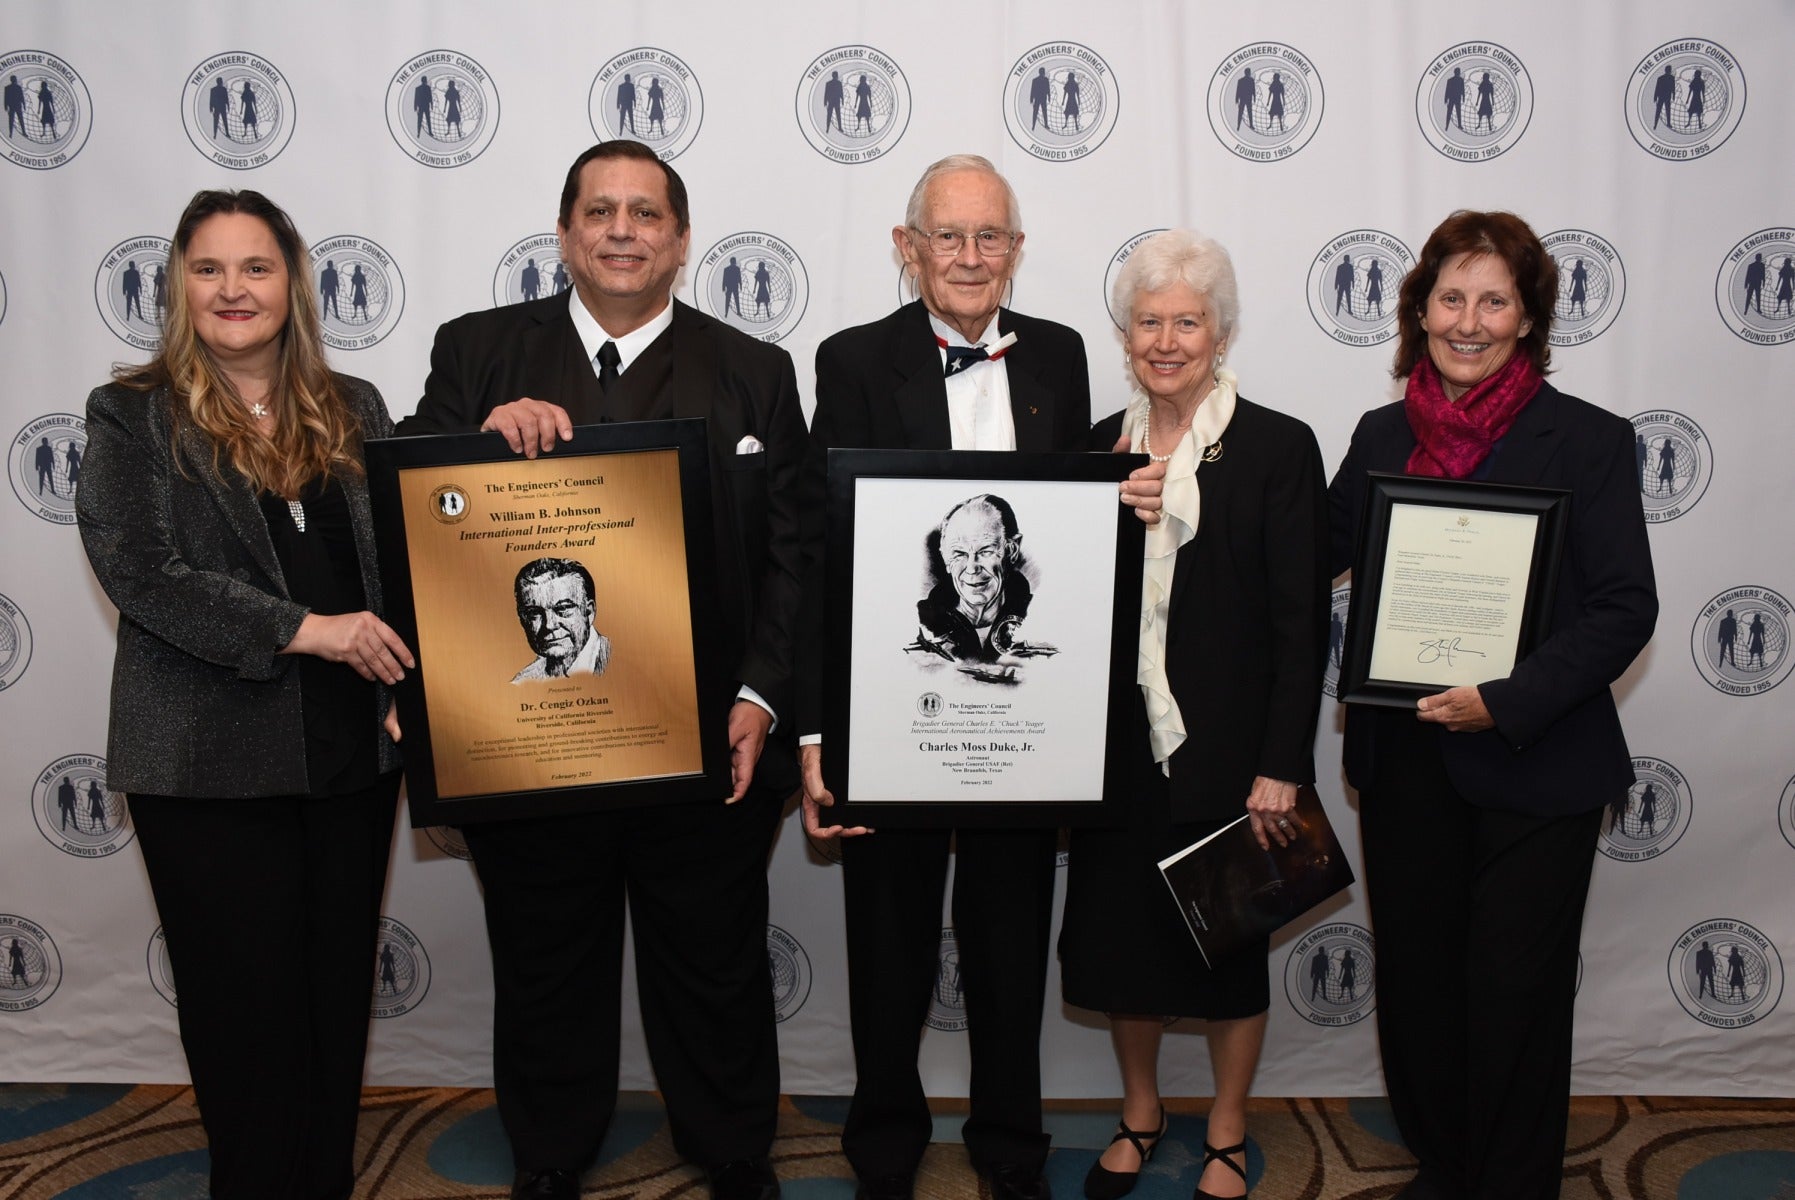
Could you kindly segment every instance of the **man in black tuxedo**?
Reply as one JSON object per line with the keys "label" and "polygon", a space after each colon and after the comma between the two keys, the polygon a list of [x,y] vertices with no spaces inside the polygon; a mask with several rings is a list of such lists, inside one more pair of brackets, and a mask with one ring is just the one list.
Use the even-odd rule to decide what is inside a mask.
{"label": "man in black tuxedo", "polygon": [[616,1103],[624,898],[630,896],[644,1034],[678,1151],[707,1170],[717,1200],[764,1200],[780,1191],[767,1159],[775,1124],[779,1062],[766,939],[766,861],[783,802],[798,782],[790,734],[768,735],[792,703],[792,640],[804,572],[805,430],[790,357],[670,298],[690,245],[689,213],[683,181],[644,145],[620,139],[594,146],[573,162],[562,194],[557,229],[571,293],[465,315],[440,327],[420,409],[398,427],[401,435],[494,430],[526,457],[551,452],[579,423],[682,417],[707,418],[724,654],[734,695],[700,699],[729,709],[733,795],[716,802],[470,825],[463,831],[481,879],[495,975],[494,1069],[499,1107],[518,1169],[512,1196],[549,1200],[578,1196],[578,1173],[595,1154]]}
{"label": "man in black tuxedo", "polygon": [[[864,830],[821,825],[818,808],[833,803],[823,781],[819,729],[821,667],[807,664],[802,729],[805,827],[814,836],[848,836],[842,847],[851,1021],[858,1080],[841,1141],[860,1182],[859,1196],[880,1200],[906,1199],[933,1128],[916,1061],[937,966],[941,908],[951,838],[957,840],[953,917],[969,1027],[971,1094],[964,1144],[997,1200],[1032,1200],[1050,1195],[1043,1171],[1049,1140],[1042,1128],[1039,1049],[1055,877],[1055,830],[891,830],[860,838]],[[1089,377],[1082,339],[1072,328],[999,308],[1024,240],[1013,191],[989,161],[960,154],[929,166],[912,193],[905,220],[891,235],[922,297],[878,321],[833,335],[819,346],[811,448],[818,462],[831,447],[1053,451],[1082,450],[1090,425]],[[1157,511],[1159,467],[1123,496],[1145,514]]]}

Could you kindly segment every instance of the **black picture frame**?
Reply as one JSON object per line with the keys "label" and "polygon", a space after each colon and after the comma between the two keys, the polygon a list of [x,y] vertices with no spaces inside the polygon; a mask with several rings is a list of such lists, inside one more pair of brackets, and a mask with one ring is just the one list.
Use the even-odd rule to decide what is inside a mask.
{"label": "black picture frame", "polygon": [[[722,666],[706,423],[699,418],[581,425],[553,453],[531,461],[512,451],[499,433],[482,433],[369,440],[366,446],[368,481],[388,622],[414,652],[418,663],[393,690],[400,718],[409,805],[413,827],[581,813],[633,806],[724,799],[731,791],[726,728],[730,698]],[[408,530],[402,483],[408,472],[453,466],[472,480],[501,482],[530,463],[550,464],[573,480],[618,467],[624,455],[676,453],[679,519],[663,521],[681,535],[693,681],[690,705],[671,706],[679,723],[696,725],[695,759],[688,769],[587,783],[577,781],[445,795],[440,790],[437,751],[449,749],[432,723],[429,701],[432,672],[453,677],[466,647],[420,641],[417,587],[446,585],[440,564],[420,579]],[[507,629],[492,632],[516,642],[521,634],[514,618]],[[666,598],[660,596],[624,597],[621,603],[649,603]],[[595,597],[602,612],[606,598]]]}
{"label": "black picture frame", "polygon": [[[1412,709],[1421,697],[1436,694],[1453,685],[1371,675],[1385,575],[1391,549],[1391,522],[1398,505],[1480,512],[1529,515],[1536,518],[1527,579],[1521,590],[1521,612],[1514,661],[1524,658],[1550,633],[1551,607],[1562,557],[1570,504],[1569,490],[1405,475],[1370,471],[1352,576],[1351,596],[1338,687],[1339,702]],[[1506,677],[1511,665],[1489,678]]]}
{"label": "black picture frame", "polygon": [[[1144,523],[1116,497],[1116,485],[1149,460],[1137,454],[830,449],[827,468],[825,659],[822,725],[827,780],[836,799],[830,822],[883,828],[1058,827],[1117,824],[1129,783],[1124,754],[1108,752],[1123,743],[1136,692]],[[857,710],[892,712],[904,700],[904,666],[855,675],[856,625],[909,604],[910,654],[926,660],[914,573],[925,557],[909,549],[911,567],[894,566],[898,596],[893,599],[893,576],[882,569],[857,578],[856,545],[874,523],[857,498],[872,482],[895,495],[936,496],[935,509],[917,514],[912,530],[941,520],[940,495],[1023,490],[1080,514],[1072,535],[1056,524],[1053,536],[1110,543],[1101,563],[1061,555],[1059,579],[1080,572],[1078,587],[1104,611],[1081,612],[1077,626],[1051,629],[1052,635],[1087,640],[1079,648],[1082,675],[1096,685],[1070,694],[1038,675],[1009,690],[1025,696],[1030,686],[1073,710],[1071,717],[1056,717],[1042,746],[1021,737],[975,744],[1010,746],[1017,757],[1043,754],[1078,766],[1089,785],[1077,796],[1048,799],[980,799],[982,788],[933,779],[934,765],[904,775],[905,799],[889,797],[891,774],[871,767],[911,735],[894,719],[889,745],[884,734],[857,747],[853,732]],[[965,679],[1007,688],[1004,664],[930,663],[913,669],[943,671],[942,688],[916,683],[916,721],[926,728],[928,696],[951,717],[954,700],[943,701],[938,692],[965,687]],[[996,756],[988,769],[1011,785],[1049,759],[1030,758],[1020,773]],[[1014,513],[1025,543],[1031,535],[1020,503]],[[870,773],[878,785],[860,783]]]}

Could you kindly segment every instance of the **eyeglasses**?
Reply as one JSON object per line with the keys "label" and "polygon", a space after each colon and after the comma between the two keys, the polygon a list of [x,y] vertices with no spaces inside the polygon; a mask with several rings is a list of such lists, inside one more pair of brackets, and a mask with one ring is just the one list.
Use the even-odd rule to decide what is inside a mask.
{"label": "eyeglasses", "polygon": [[1001,258],[1007,256],[1013,248],[1017,235],[1008,231],[987,229],[971,233],[945,228],[926,231],[912,227],[912,231],[924,239],[931,253],[937,256],[957,256],[966,240],[971,240],[980,256],[988,258]]}

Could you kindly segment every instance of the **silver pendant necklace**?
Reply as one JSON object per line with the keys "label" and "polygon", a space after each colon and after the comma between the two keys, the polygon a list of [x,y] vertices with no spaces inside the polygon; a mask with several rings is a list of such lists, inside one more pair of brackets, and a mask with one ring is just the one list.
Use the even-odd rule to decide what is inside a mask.
{"label": "silver pendant necklace", "polygon": [[296,499],[288,499],[286,503],[297,530],[303,534],[306,530],[306,515],[302,502]]}

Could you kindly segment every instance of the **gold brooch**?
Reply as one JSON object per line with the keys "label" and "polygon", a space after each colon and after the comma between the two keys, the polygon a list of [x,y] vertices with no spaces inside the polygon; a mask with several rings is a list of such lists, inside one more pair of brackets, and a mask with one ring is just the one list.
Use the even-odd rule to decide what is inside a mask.
{"label": "gold brooch", "polygon": [[1220,460],[1223,455],[1223,444],[1219,440],[1204,447],[1201,458],[1203,463],[1211,464]]}

